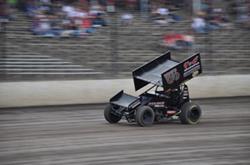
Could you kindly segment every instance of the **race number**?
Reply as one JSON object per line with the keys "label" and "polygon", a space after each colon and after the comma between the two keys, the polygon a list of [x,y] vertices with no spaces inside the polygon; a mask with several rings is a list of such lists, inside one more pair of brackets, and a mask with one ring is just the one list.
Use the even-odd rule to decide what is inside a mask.
{"label": "race number", "polygon": [[168,84],[171,84],[176,81],[179,80],[180,76],[180,74],[177,70],[176,68],[168,72],[164,75],[165,79]]}

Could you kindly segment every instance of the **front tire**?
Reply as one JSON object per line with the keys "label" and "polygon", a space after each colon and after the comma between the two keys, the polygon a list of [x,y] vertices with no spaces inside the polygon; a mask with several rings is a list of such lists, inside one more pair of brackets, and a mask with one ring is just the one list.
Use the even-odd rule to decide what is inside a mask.
{"label": "front tire", "polygon": [[104,116],[106,120],[107,121],[112,124],[114,123],[118,123],[121,119],[121,116],[119,116],[115,115],[111,112],[114,111],[118,108],[120,107],[111,106],[113,105],[110,104],[108,105],[107,105],[104,111]]}
{"label": "front tire", "polygon": [[143,127],[146,126],[151,126],[153,123],[155,118],[155,114],[152,108],[148,106],[141,106],[143,107],[139,107],[136,111],[136,120],[137,124]]}
{"label": "front tire", "polygon": [[199,123],[202,112],[200,107],[196,104],[189,102],[185,103],[181,108],[181,112],[179,118],[182,124],[195,124]]}

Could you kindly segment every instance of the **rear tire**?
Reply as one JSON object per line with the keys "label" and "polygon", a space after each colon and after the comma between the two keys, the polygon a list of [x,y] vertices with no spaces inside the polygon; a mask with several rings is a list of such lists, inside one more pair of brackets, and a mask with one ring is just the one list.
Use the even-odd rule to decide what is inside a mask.
{"label": "rear tire", "polygon": [[[107,105],[104,111],[104,116],[106,120],[107,121],[112,124],[114,123],[118,123],[121,119],[121,116],[114,115],[112,112],[113,111],[115,111],[116,107],[112,106],[110,103],[109,105]],[[119,108],[118,106],[117,108]]]}
{"label": "rear tire", "polygon": [[182,124],[195,124],[199,123],[202,112],[200,107],[196,104],[189,102],[185,103],[181,108],[181,112],[179,118]]}
{"label": "rear tire", "polygon": [[143,107],[139,107],[136,111],[136,120],[137,124],[143,127],[146,126],[151,126],[153,123],[155,118],[155,114],[152,108],[148,106],[141,106]]}

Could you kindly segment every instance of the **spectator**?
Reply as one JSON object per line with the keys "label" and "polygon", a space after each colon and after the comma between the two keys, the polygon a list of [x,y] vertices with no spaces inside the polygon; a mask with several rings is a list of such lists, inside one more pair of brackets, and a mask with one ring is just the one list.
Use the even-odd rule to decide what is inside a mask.
{"label": "spectator", "polygon": [[245,3],[241,4],[237,7],[237,11],[238,13],[236,22],[240,24],[239,25],[245,28],[250,28],[250,2],[243,2]]}
{"label": "spectator", "polygon": [[92,23],[89,17],[85,17],[84,19],[83,17],[82,25],[82,29],[83,33],[91,33],[95,32],[95,28],[92,27]]}
{"label": "spectator", "polygon": [[126,0],[125,3],[126,1],[126,6],[128,9],[129,10],[135,10],[136,8],[137,0]]}
{"label": "spectator", "polygon": [[93,22],[93,27],[96,27],[107,26],[107,24],[101,13],[98,13],[95,18],[94,17],[92,24]]}
{"label": "spectator", "polygon": [[12,20],[14,20],[16,18],[15,14],[14,9],[17,5],[17,0],[6,0],[7,4],[8,11],[9,15],[9,19]]}
{"label": "spectator", "polygon": [[169,10],[166,8],[160,7],[156,10],[156,14],[158,14],[162,16],[167,16],[169,14]]}
{"label": "spectator", "polygon": [[37,20],[33,22],[33,33],[36,35],[47,36],[52,35],[51,30],[51,25],[49,20],[48,17],[44,16],[46,15],[41,14],[39,15],[37,15],[36,19]]}
{"label": "spectator", "polygon": [[204,19],[205,18],[203,18],[200,16],[199,16],[195,18],[194,17],[193,21],[191,25],[194,31],[198,33],[206,33],[207,31],[206,27],[206,23]]}
{"label": "spectator", "polygon": [[159,7],[157,8],[153,8],[152,12],[151,13],[151,17],[152,19],[155,23],[163,25],[163,24],[167,24],[168,22],[168,18],[169,10],[167,8]]}
{"label": "spectator", "polygon": [[10,17],[9,12],[9,8],[5,0],[0,0],[0,18],[2,22],[6,22],[9,21]]}
{"label": "spectator", "polygon": [[103,9],[98,3],[97,1],[93,1],[91,5],[89,13],[92,18],[93,27],[96,27],[107,26],[106,20],[104,18],[105,11]]}
{"label": "spectator", "polygon": [[69,17],[70,18],[75,16],[75,8],[74,7],[69,5],[66,5],[62,7],[62,10],[65,14],[66,12],[67,17]]}
{"label": "spectator", "polygon": [[130,13],[125,13],[121,15],[121,21],[122,25],[128,25],[132,24],[133,19],[133,15]]}
{"label": "spectator", "polygon": [[38,8],[35,1],[26,1],[25,6],[25,11],[27,15],[27,16],[32,17],[34,17],[36,12],[38,9]]}
{"label": "spectator", "polygon": [[156,6],[152,6],[151,16],[153,20],[160,19],[166,19],[167,15],[169,14],[169,10],[166,8],[161,7],[157,8]]}
{"label": "spectator", "polygon": [[230,26],[229,20],[226,16],[222,9],[220,8],[216,8],[212,10],[212,15],[211,13],[210,19],[206,20],[208,21],[208,26],[210,26],[210,29],[214,30]]}
{"label": "spectator", "polygon": [[93,1],[90,8],[89,13],[90,15],[95,16],[99,15],[99,16],[106,13],[104,11],[103,9],[98,3],[97,1]]}
{"label": "spectator", "polygon": [[186,49],[192,47],[194,40],[193,36],[188,34],[188,35],[176,33],[171,33],[173,34],[168,34],[163,37],[163,41],[162,46],[167,47],[169,49],[175,49],[179,50],[182,49]]}
{"label": "spectator", "polygon": [[177,22],[181,20],[181,17],[169,11],[169,9],[164,7],[159,7],[157,8],[156,6],[152,6],[151,19],[152,17],[152,19],[155,23],[163,25],[171,22],[172,23]]}

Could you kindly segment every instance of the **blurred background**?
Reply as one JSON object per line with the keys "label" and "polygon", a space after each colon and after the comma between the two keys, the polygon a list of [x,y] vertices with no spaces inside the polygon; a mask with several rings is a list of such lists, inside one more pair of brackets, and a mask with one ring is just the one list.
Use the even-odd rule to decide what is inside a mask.
{"label": "blurred background", "polygon": [[204,75],[239,74],[249,74],[250,68],[250,34],[250,0],[245,0],[0,0],[1,48],[0,65],[0,81],[33,81],[50,80],[103,79],[131,78],[131,71],[146,62],[158,56],[167,50],[171,50],[173,59],[181,60],[197,52],[201,53],[203,63]]}

